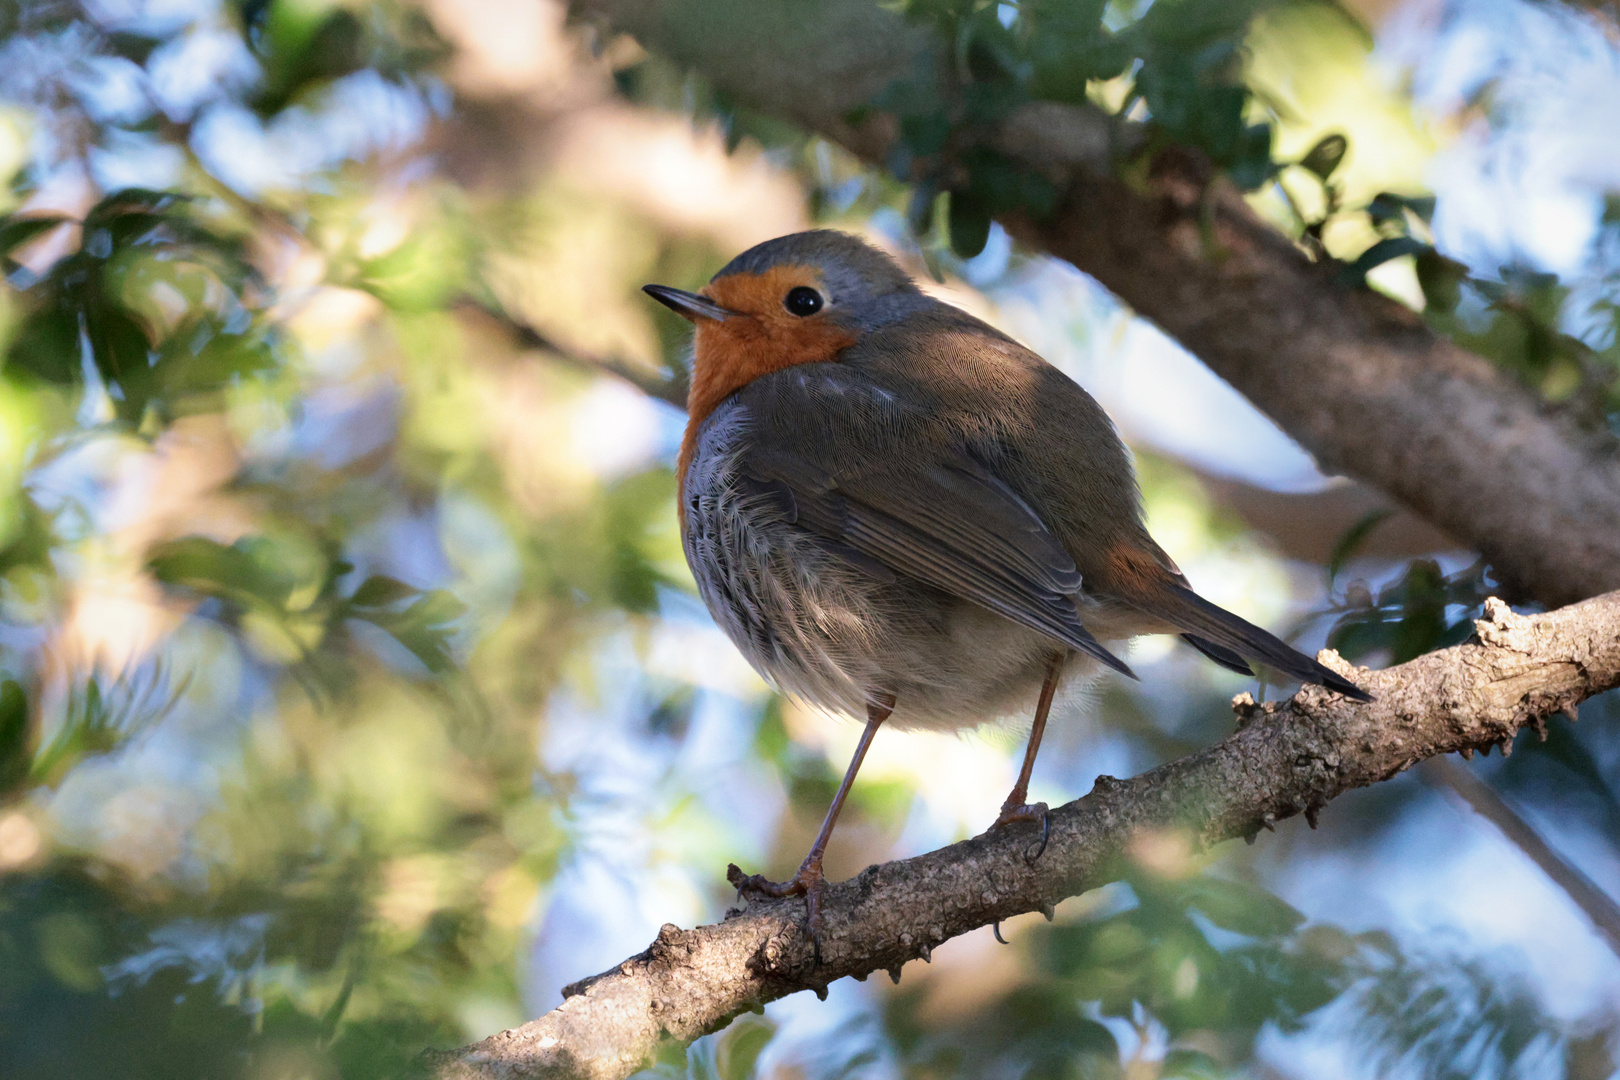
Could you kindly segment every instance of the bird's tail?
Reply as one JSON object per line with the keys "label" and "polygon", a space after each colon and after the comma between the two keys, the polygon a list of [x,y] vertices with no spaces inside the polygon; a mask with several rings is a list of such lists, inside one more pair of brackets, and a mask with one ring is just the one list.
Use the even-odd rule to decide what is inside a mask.
{"label": "bird's tail", "polygon": [[1123,580],[1110,583],[1110,591],[1116,591],[1129,604],[1178,628],[1186,641],[1216,663],[1233,670],[1251,673],[1246,661],[1256,661],[1302,682],[1318,684],[1358,701],[1372,701],[1372,697],[1350,681],[1297,650],[1269,632],[1208,601],[1189,588],[1177,570],[1168,569],[1144,552],[1138,557],[1134,551],[1128,563],[1129,572],[1118,576]]}

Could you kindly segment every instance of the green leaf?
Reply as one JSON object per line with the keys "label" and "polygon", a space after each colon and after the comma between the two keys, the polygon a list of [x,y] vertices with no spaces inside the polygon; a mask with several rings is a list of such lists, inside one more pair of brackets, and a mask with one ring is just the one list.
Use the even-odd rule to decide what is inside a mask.
{"label": "green leaf", "polygon": [[1428,245],[1410,236],[1397,236],[1378,241],[1365,251],[1353,262],[1342,267],[1337,279],[1340,284],[1353,287],[1363,286],[1370,271],[1386,262],[1408,255],[1417,255],[1433,249]]}
{"label": "green leaf", "polygon": [[1424,294],[1427,308],[1433,313],[1448,314],[1454,311],[1461,298],[1461,285],[1469,276],[1468,266],[1443,256],[1432,247],[1416,255],[1416,269],[1418,280]]}
{"label": "green leaf", "polygon": [[7,367],[28,373],[48,383],[59,385],[71,385],[78,382],[82,374],[79,341],[79,324],[74,312],[57,304],[45,304],[26,319],[11,346],[6,359]]}
{"label": "green leaf", "polygon": [[1214,877],[1200,877],[1187,886],[1185,898],[1190,909],[1200,912],[1215,925],[1223,929],[1255,938],[1272,938],[1292,932],[1304,922],[1304,916],[1290,905],[1270,892],[1253,885]]}
{"label": "green leaf", "polygon": [[143,220],[162,220],[159,214],[179,204],[189,201],[189,197],[177,192],[138,188],[125,188],[111,192],[98,201],[84,217],[84,229],[87,234],[97,228],[105,227],[118,219],[132,215],[144,215]]}
{"label": "green leaf", "polygon": [[348,600],[351,605],[361,607],[382,607],[391,605],[400,601],[421,595],[421,590],[390,577],[382,575],[374,575],[365,580],[355,591]]}
{"label": "green leaf", "polygon": [[95,364],[116,399],[118,416],[131,423],[139,422],[155,388],[151,367],[152,343],[145,327],[122,308],[108,304],[90,308],[86,313],[87,332]]}
{"label": "green leaf", "polygon": [[925,157],[937,154],[944,150],[950,138],[952,127],[950,118],[942,112],[936,111],[927,114],[906,116],[901,119],[901,137],[904,144],[914,155]]}
{"label": "green leaf", "polygon": [[352,72],[364,63],[365,26],[355,12],[346,9],[280,0],[271,0],[249,39],[264,69],[263,85],[253,105],[260,114],[267,116],[283,110],[311,87]]}
{"label": "green leaf", "polygon": [[193,398],[206,400],[208,395],[246,376],[273,369],[277,357],[270,340],[254,326],[243,333],[228,333],[223,322],[212,313],[206,313],[175,328],[159,346],[151,363],[149,396],[162,398],[166,405],[177,408]]}
{"label": "green leaf", "polygon": [[149,555],[148,566],[159,582],[231,601],[243,608],[261,604],[277,610],[282,610],[295,582],[277,567],[265,538],[247,537],[228,547],[203,537],[187,537],[157,546]]}
{"label": "green leaf", "polygon": [[6,218],[0,226],[0,255],[9,257],[14,250],[25,245],[32,240],[60,226],[70,219],[57,215],[41,216],[13,216]]}
{"label": "green leaf", "polygon": [[1252,191],[1264,184],[1277,171],[1271,157],[1273,129],[1267,124],[1245,126],[1238,140],[1236,151],[1227,167],[1228,178],[1241,190]]}
{"label": "green leaf", "polygon": [[81,686],[70,687],[62,718],[49,744],[35,754],[30,765],[29,783],[56,784],[81,758],[111,752],[132,735],[155,724],[172,710],[187,685],[171,686],[160,665],[145,669],[143,673],[121,675],[104,690],[98,677],[92,677]]}
{"label": "green leaf", "polygon": [[1425,223],[1431,222],[1436,205],[1436,198],[1432,196],[1411,197],[1386,192],[1378,194],[1367,207],[1366,211],[1375,224],[1400,221],[1408,210]]}
{"label": "green leaf", "polygon": [[1375,529],[1394,514],[1393,509],[1381,508],[1367,513],[1340,537],[1330,554],[1326,569],[1330,589],[1347,562],[1355,555]]}
{"label": "green leaf", "polygon": [[765,1017],[743,1016],[734,1021],[719,1040],[716,1056],[716,1070],[720,1080],[747,1080],[753,1073],[758,1057],[774,1036],[776,1026]]}
{"label": "green leaf", "polygon": [[467,611],[466,605],[448,591],[436,590],[422,594],[418,600],[402,611],[371,608],[360,610],[351,609],[350,615],[380,628],[392,636],[409,651],[433,674],[443,674],[456,669],[451,649],[454,625]]}
{"label": "green leaf", "polygon": [[1348,141],[1343,134],[1333,133],[1324,137],[1315,144],[1300,161],[1299,165],[1313,173],[1322,180],[1326,181],[1341,164],[1348,148]]}
{"label": "green leaf", "polygon": [[989,200],[976,192],[956,190],[949,193],[948,204],[950,247],[960,258],[973,258],[983,251],[988,239],[991,221]]}
{"label": "green leaf", "polygon": [[0,681],[0,802],[7,800],[26,782],[32,767],[32,755],[29,743],[29,725],[26,695],[20,684],[13,680]]}
{"label": "green leaf", "polygon": [[423,594],[421,598],[407,609],[407,614],[427,625],[437,626],[451,623],[465,615],[468,609],[466,604],[447,590],[434,590]]}

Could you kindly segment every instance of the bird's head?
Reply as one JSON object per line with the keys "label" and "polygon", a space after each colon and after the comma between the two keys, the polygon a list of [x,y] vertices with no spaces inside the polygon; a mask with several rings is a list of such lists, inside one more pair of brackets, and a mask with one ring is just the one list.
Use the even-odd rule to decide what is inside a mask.
{"label": "bird's head", "polygon": [[645,285],[644,291],[695,324],[695,355],[689,410],[694,426],[733,391],[764,375],[796,364],[830,362],[867,332],[901,318],[928,302],[906,273],[890,257],[851,235],[829,229],[796,233],[762,243],[734,258],[698,294],[662,285]]}

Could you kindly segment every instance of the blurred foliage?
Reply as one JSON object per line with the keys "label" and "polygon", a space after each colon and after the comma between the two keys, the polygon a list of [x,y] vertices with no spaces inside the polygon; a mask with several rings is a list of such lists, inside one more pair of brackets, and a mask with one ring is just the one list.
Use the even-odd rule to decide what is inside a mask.
{"label": "blurred foliage", "polygon": [[[1437,201],[1431,196],[1411,197],[1385,192],[1375,197],[1362,211],[1381,238],[1340,270],[1341,283],[1364,286],[1369,271],[1394,260],[1411,257],[1429,326],[1461,347],[1485,357],[1591,429],[1620,433],[1620,277],[1612,272],[1589,284],[1585,296],[1577,298],[1557,275],[1514,265],[1501,266],[1493,277],[1481,276],[1435,249],[1430,228]],[[1328,175],[1315,170],[1327,192],[1325,215],[1312,220],[1301,218],[1302,236],[1321,251],[1317,238],[1340,207]],[[1613,199],[1603,219],[1597,247],[1620,243],[1620,214]]]}
{"label": "blurred foliage", "polygon": [[898,116],[901,133],[888,163],[893,174],[917,185],[911,218],[916,231],[927,231],[936,193],[949,191],[949,237],[955,253],[968,258],[983,250],[992,216],[1018,208],[1042,217],[1054,210],[1059,193],[1043,175],[1023,169],[985,144],[983,133],[1030,101],[1081,104],[1098,98],[1098,86],[1126,80],[1129,86],[1115,112],[1124,119],[1140,104],[1150,120],[1144,156],[1172,143],[1197,148],[1244,190],[1256,188],[1273,173],[1271,127],[1251,119],[1255,103],[1242,78],[1241,44],[1262,2],[1215,4],[1186,0],[1150,4],[1029,0],[1014,4],[967,0],[907,0],[895,5],[909,17],[933,26],[948,45],[949,71],[924,70],[891,85],[872,105]]}
{"label": "blurred foliage", "polygon": [[[217,406],[220,389],[274,365],[268,330],[254,315],[257,273],[245,259],[234,236],[194,216],[190,200],[171,193],[126,189],[112,192],[90,209],[79,226],[78,250],[59,260],[36,281],[26,269],[12,264],[9,277],[19,302],[5,370],[67,388],[82,383],[84,362],[92,363],[120,421],[150,430],[179,412]],[[13,216],[0,229],[0,235],[12,243],[4,253],[67,223],[56,217]],[[170,416],[147,418],[148,408],[167,410]]]}
{"label": "blurred foliage", "polygon": [[[1347,215],[1365,215],[1378,239],[1340,267],[1340,283],[1365,287],[1368,273],[1390,261],[1411,258],[1432,328],[1467,349],[1486,356],[1555,403],[1561,403],[1588,425],[1620,432],[1620,279],[1613,277],[1576,303],[1558,276],[1509,265],[1486,277],[1437,251],[1429,231],[1435,198],[1383,192],[1364,206],[1348,206],[1334,176],[1350,148],[1342,133],[1325,134],[1296,161],[1273,153],[1275,104],[1249,84],[1244,55],[1251,24],[1264,11],[1291,6],[1278,0],[1217,4],[1188,0],[1155,3],[961,0],[896,0],[893,6],[936,30],[948,47],[949,71],[922,70],[891,85],[871,104],[898,117],[900,135],[887,166],[894,175],[914,186],[908,216],[914,233],[927,234],[938,206],[946,209],[945,236],[956,255],[968,259],[983,251],[994,215],[1017,210],[1041,217],[1053,212],[1060,194],[1043,174],[1021,167],[988,145],[984,134],[1020,107],[1035,101],[1102,105],[1118,118],[1144,121],[1146,133],[1124,173],[1171,145],[1195,149],[1242,191],[1272,185],[1292,209],[1301,242],[1314,257],[1329,258],[1321,238],[1330,222]],[[1291,167],[1321,186],[1320,212],[1306,214],[1277,178]],[[1620,238],[1620,197],[1611,197],[1605,226]]]}
{"label": "blurred foliage", "polygon": [[[534,711],[559,676],[567,642],[604,612],[652,609],[663,549],[643,538],[649,518],[667,508],[668,470],[622,481],[623,494],[529,517],[514,510],[489,440],[401,426],[397,391],[346,417],[346,395],[420,385],[411,407],[431,409],[468,378],[446,378],[448,324],[421,322],[460,294],[482,291],[464,199],[428,200],[416,226],[380,245],[363,231],[395,167],[338,160],[261,197],[246,196],[211,171],[197,133],[213,110],[244,106],[265,125],[316,123],[357,87],[393,97],[397,109],[443,91],[438,70],[451,54],[419,7],[389,3],[315,4],[258,0],[178,19],[141,13],[120,22],[49,2],[8,8],[12,60],[52,50],[63,60],[36,85],[34,157],[10,182],[12,213],[0,221],[3,453],[0,506],[0,902],[0,1072],[7,1076],[405,1076],[423,1046],[459,1043],[497,1018],[522,1019],[517,952],[538,885],[556,873],[565,841],[550,783],[535,783]],[[112,186],[77,213],[35,208],[31,201],[133,146],[178,148],[172,189]],[[117,660],[120,611],[94,607],[107,575],[162,590],[137,602],[135,619],[165,622],[169,642],[149,655]],[[308,308],[365,294],[379,299],[363,351],[332,352]],[[513,546],[534,552],[501,582],[480,566],[436,567],[437,531],[453,516],[494,559]],[[178,805],[133,762],[179,728],[199,740],[176,758]],[[85,783],[122,772],[157,804],[70,809]],[[202,74],[205,108],[160,99],[176,80],[224,54],[252,69]],[[471,677],[505,651],[552,657],[523,678]],[[156,470],[120,512],[106,502],[130,467]],[[70,842],[73,828],[121,830],[122,842]],[[475,614],[513,627],[506,642],[468,626]],[[288,285],[288,255],[318,269],[316,278]],[[306,426],[336,406],[337,427]],[[153,100],[115,100],[138,84]]]}
{"label": "blurred foliage", "polygon": [[[1589,1034],[1584,1037],[1545,1015],[1532,991],[1480,960],[1430,954],[1410,958],[1391,955],[1375,968],[1376,974],[1358,988],[1356,1033],[1372,1068],[1385,1075],[1404,1069],[1441,1080],[1534,1074],[1608,1076],[1614,1062],[1591,1061],[1582,1056]],[[1606,1032],[1595,1041],[1604,1046],[1610,1041]]]}
{"label": "blurred foliage", "polygon": [[[1382,931],[1351,934],[1327,924],[1306,924],[1302,915],[1259,887],[1206,874],[1172,880],[1137,871],[1128,875],[1110,912],[1075,922],[1039,928],[1025,939],[1034,961],[1031,974],[962,1022],[930,1022],[925,995],[901,990],[892,1000],[885,1019],[902,1075],[933,1078],[1007,1075],[1031,1078],[1129,1077],[1151,1068],[1153,1076],[1193,1080],[1244,1075],[1263,1032],[1300,1032],[1319,1014],[1354,1020],[1358,1045],[1374,1075],[1477,1076],[1542,1075],[1597,1076],[1583,1056],[1607,1041],[1549,1016],[1534,998],[1494,964],[1431,945],[1411,956]],[[1558,1070],[1579,1058],[1583,1067]]]}
{"label": "blurred foliage", "polygon": [[[459,68],[457,7],[374,0],[274,0],[120,7],[34,0],[0,10],[0,756],[0,1076],[10,1077],[386,1077],[410,1075],[419,1050],[478,1038],[548,1005],[547,948],[574,964],[601,962],[558,909],[610,921],[637,906],[629,881],[657,883],[657,918],[716,918],[729,857],[791,869],[842,768],[803,742],[785,705],[727,671],[695,609],[674,526],[673,417],[585,369],[596,355],[679,382],[688,327],[637,298],[648,279],[695,287],[734,252],[737,205],[766,216],[780,197],[723,189],[707,219],[641,183],[669,166],[655,107],[720,121],[732,161],[701,159],[693,191],[755,168],[760,143],[813,221],[910,220],[936,277],[967,276],[1005,209],[1047,210],[1058,193],[980,146],[972,135],[1028,101],[1096,102],[1149,126],[1147,149],[1194,146],[1247,191],[1290,169],[1318,178],[1329,215],[1367,214],[1382,244],[1345,268],[1347,285],[1390,258],[1414,256],[1436,327],[1493,356],[1563,407],[1613,412],[1613,303],[1581,292],[1593,321],[1572,327],[1573,287],[1522,271],[1476,281],[1426,247],[1432,203],[1394,195],[1349,208],[1336,187],[1347,140],[1327,135],[1295,162],[1275,158],[1271,107],[1245,82],[1245,35],[1261,4],[912,1],[898,5],[948,38],[950,70],[892,86],[877,104],[901,116],[902,140],[887,176],[715,93],[670,62],[603,41],[600,59],[566,42],[516,89]],[[693,1078],[851,1074],[886,1064],[907,1077],[1250,1075],[1264,1038],[1300,1034],[1325,1015],[1353,1025],[1381,1064],[1445,1075],[1501,1075],[1537,1054],[1584,1078],[1609,1050],[1608,1027],[1553,1021],[1506,970],[1451,949],[1411,953],[1387,936],[1308,924],[1238,860],[1161,876],[1138,867],[1099,904],[1018,938],[1015,969],[968,1006],[941,1011],[930,979],[880,997],[810,1052],[781,1018],[747,1016],[656,1067]],[[1380,587],[1336,584],[1377,522],[1347,536],[1331,567],[1335,645],[1353,657],[1400,660],[1459,639],[1491,584],[1486,570],[1416,562]],[[1190,680],[1171,706],[1112,689],[1098,708],[1100,732],[1144,764],[1208,741],[1222,720],[1215,684]],[[1517,756],[1497,779],[1527,797],[1551,791],[1610,832],[1620,817],[1605,746],[1559,721],[1539,754]],[[873,776],[855,788],[838,846],[877,858],[919,818],[913,781]],[[612,139],[657,146],[616,173],[553,168],[581,127],[614,123]],[[1238,531],[1177,467],[1147,464],[1144,485],[1223,542]]]}
{"label": "blurred foliage", "polygon": [[[222,615],[251,636],[262,651],[307,665],[318,664],[347,620],[361,620],[387,632],[421,662],[426,674],[443,676],[455,670],[449,635],[467,608],[448,591],[417,589],[385,575],[369,576],[344,597],[337,582],[354,568],[341,560],[297,563],[298,551],[289,551],[267,537],[247,537],[228,546],[200,537],[190,537],[161,545],[151,552],[148,566],[158,582],[219,600]],[[314,572],[316,580],[299,580]]]}
{"label": "blurred foliage", "polygon": [[1447,575],[1433,558],[1412,561],[1401,574],[1374,593],[1364,582],[1354,581],[1345,589],[1342,603],[1328,612],[1338,616],[1328,636],[1328,645],[1355,663],[1403,663],[1434,650],[1466,642],[1473,634],[1473,620],[1481,616],[1485,599],[1501,591],[1493,586],[1487,566],[1481,562]]}

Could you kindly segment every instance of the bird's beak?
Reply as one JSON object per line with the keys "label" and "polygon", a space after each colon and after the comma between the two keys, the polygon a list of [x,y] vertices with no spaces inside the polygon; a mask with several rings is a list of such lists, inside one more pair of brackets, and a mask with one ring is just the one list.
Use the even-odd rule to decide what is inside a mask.
{"label": "bird's beak", "polygon": [[740,313],[729,310],[698,294],[675,288],[656,284],[650,284],[643,287],[644,292],[688,320],[695,321],[699,318],[721,321]]}

